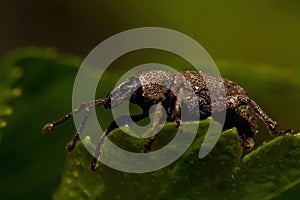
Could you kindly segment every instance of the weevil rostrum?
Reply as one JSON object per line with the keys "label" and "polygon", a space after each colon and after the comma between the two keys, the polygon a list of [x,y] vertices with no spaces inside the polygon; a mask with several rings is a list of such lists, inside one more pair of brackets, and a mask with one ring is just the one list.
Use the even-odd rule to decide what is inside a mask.
{"label": "weevil rostrum", "polygon": [[[176,73],[175,75],[171,72],[165,70],[155,69],[140,71],[126,80],[110,92],[106,97],[88,102],[82,104],[59,120],[46,124],[43,128],[43,132],[49,132],[55,127],[65,122],[78,112],[85,111],[85,116],[80,125],[75,135],[66,146],[66,151],[72,151],[76,143],[79,138],[91,110],[98,106],[103,106],[107,109],[111,109],[119,105],[126,100],[141,107],[143,112],[139,115],[127,116],[121,116],[118,120],[118,126],[116,120],[112,121],[100,139],[94,153],[94,157],[91,163],[91,169],[95,170],[98,159],[100,155],[102,145],[106,136],[113,130],[122,125],[126,125],[129,121],[137,122],[149,116],[149,110],[151,106],[158,105],[155,112],[159,112],[164,108],[167,112],[167,121],[175,122],[176,126],[179,127],[181,120],[181,109],[180,105],[185,105],[185,107],[191,115],[197,110],[200,114],[200,119],[204,119],[212,115],[212,110],[211,100],[207,86],[208,83],[213,87],[220,87],[221,83],[225,89],[226,95],[225,103],[221,106],[216,106],[219,110],[214,109],[213,113],[227,109],[225,123],[223,129],[237,127],[241,145],[245,151],[251,150],[254,145],[253,138],[257,130],[257,116],[263,121],[271,134],[275,136],[289,133],[294,131],[290,130],[280,132],[276,131],[277,123],[270,118],[252,99],[248,97],[246,92],[242,87],[230,80],[198,71],[184,71]],[[154,119],[152,135],[144,146],[144,153],[149,152],[157,134],[156,130],[160,120]],[[189,84],[198,98],[196,104],[189,101],[189,92],[186,91],[186,84]],[[161,85],[156,83],[158,82],[164,83]]]}

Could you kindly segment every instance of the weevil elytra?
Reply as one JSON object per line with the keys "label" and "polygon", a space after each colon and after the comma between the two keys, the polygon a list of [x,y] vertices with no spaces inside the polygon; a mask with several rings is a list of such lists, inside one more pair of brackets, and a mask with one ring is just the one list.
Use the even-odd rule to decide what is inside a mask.
{"label": "weevil elytra", "polygon": [[[56,121],[46,124],[43,128],[43,132],[49,132],[55,127],[63,123],[77,113],[85,110],[85,116],[81,123],[79,128],[73,138],[66,146],[67,151],[72,151],[82,131],[92,109],[98,106],[103,106],[107,109],[113,108],[119,105],[127,99],[132,103],[136,104],[142,108],[142,113],[138,115],[128,116],[123,116],[113,121],[105,131],[98,144],[94,154],[94,158],[91,163],[91,168],[94,170],[96,166],[104,139],[111,131],[119,126],[128,124],[129,121],[137,122],[149,116],[149,110],[151,106],[156,105],[156,113],[153,124],[153,133],[149,140],[144,146],[144,152],[151,151],[151,145],[155,139],[159,122],[156,118],[163,108],[167,111],[167,120],[175,122],[178,127],[181,121],[181,105],[184,105],[188,112],[192,115],[196,112],[200,113],[200,119],[204,119],[212,115],[212,110],[211,99],[208,91],[207,84],[218,91],[217,87],[224,87],[226,94],[223,106],[216,105],[213,112],[218,112],[227,109],[226,120],[225,119],[224,129],[236,127],[239,134],[242,147],[246,150],[251,150],[255,144],[252,139],[257,129],[257,116],[265,123],[270,133],[274,136],[292,132],[292,130],[281,132],[276,132],[277,123],[270,118],[253,100],[248,97],[246,92],[242,87],[230,80],[196,71],[184,71],[174,74],[166,70],[152,69],[139,72],[126,80],[110,92],[106,97],[81,104],[75,110]],[[191,90],[186,88],[187,84],[193,90],[193,94],[196,94],[197,100],[191,102]],[[220,94],[216,93],[217,100]]]}

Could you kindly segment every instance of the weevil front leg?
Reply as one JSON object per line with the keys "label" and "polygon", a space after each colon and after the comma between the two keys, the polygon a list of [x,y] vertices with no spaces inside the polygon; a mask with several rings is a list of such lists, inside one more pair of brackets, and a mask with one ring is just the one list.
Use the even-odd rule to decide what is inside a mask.
{"label": "weevil front leg", "polygon": [[131,122],[137,122],[149,116],[147,112],[143,112],[142,114],[130,116],[121,116],[115,120],[111,122],[111,123],[109,126],[102,135],[97,145],[96,149],[94,153],[94,157],[92,161],[91,162],[91,169],[95,171],[96,167],[98,160],[101,155],[101,149],[105,139],[111,132],[113,130],[119,127],[120,126],[129,125],[133,123]]}
{"label": "weevil front leg", "polygon": [[66,148],[67,151],[72,151],[74,148],[79,138],[81,133],[90,114],[93,109],[98,106],[104,105],[108,100],[108,98],[103,98],[105,99],[100,99],[87,102],[80,105],[75,109],[71,112],[66,115],[60,119],[47,124],[43,127],[43,132],[49,132],[55,128],[57,126],[65,122],[71,118],[77,113],[81,112],[81,111],[85,110],[85,114],[84,118],[81,123],[79,127],[79,128],[74,136],[71,141],[67,143]]}
{"label": "weevil front leg", "polygon": [[74,116],[75,114],[80,112],[88,107],[91,107],[89,108],[100,106],[105,104],[108,100],[108,98],[103,98],[105,99],[100,99],[87,102],[80,105],[75,109],[71,112],[67,114],[63,117],[62,118],[52,122],[48,123],[43,127],[42,131],[45,133],[52,131],[55,127],[60,125],[61,124],[65,122]]}

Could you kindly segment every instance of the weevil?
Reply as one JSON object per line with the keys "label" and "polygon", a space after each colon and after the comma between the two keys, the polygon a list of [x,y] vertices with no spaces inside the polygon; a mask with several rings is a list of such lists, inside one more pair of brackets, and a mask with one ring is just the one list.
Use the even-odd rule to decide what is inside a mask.
{"label": "weevil", "polygon": [[[195,112],[200,113],[200,120],[211,116],[212,112],[220,112],[226,109],[226,117],[223,129],[237,127],[241,145],[245,151],[251,150],[254,145],[253,138],[257,130],[257,116],[263,121],[271,134],[276,136],[288,133],[294,131],[290,130],[280,132],[276,131],[277,123],[270,118],[260,107],[255,101],[248,97],[246,92],[241,86],[230,80],[198,71],[184,71],[174,74],[170,71],[157,69],[151,69],[138,72],[115,88],[104,98],[91,101],[82,104],[59,120],[46,124],[43,128],[43,132],[49,132],[55,127],[63,123],[81,111],[85,111],[85,115],[75,135],[66,146],[66,151],[72,151],[82,132],[91,111],[98,106],[103,106],[107,109],[112,109],[127,100],[136,105],[142,108],[142,113],[137,115],[127,116],[122,116],[112,121],[100,139],[94,153],[94,157],[91,163],[91,169],[95,170],[104,140],[112,131],[120,126],[139,121],[145,118],[149,117],[149,110],[153,105],[157,105],[154,118],[152,135],[144,146],[144,153],[149,152],[157,134],[157,127],[159,123],[158,117],[163,109],[166,109],[167,121],[175,122],[176,127],[180,127],[181,119],[181,109],[185,108],[192,117]],[[212,105],[211,95],[215,95],[216,99],[221,98],[221,94],[217,92],[219,87],[224,87],[226,95],[222,105]],[[214,93],[209,93],[208,86],[214,90]],[[218,109],[212,110],[213,106]],[[218,104],[218,102],[213,103]]]}

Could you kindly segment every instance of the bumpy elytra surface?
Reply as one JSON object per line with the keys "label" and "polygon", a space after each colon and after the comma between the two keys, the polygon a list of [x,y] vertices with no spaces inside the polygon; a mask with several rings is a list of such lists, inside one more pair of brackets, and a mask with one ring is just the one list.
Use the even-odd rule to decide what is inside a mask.
{"label": "bumpy elytra surface", "polygon": [[[245,90],[240,86],[232,81],[219,77],[196,71],[185,71],[174,74],[168,71],[162,70],[146,70],[138,73],[124,82],[112,91],[108,96],[110,99],[105,105],[105,107],[110,108],[117,106],[125,100],[129,100],[133,103],[137,104],[147,112],[151,106],[160,102],[166,110],[168,114],[168,120],[173,121],[180,117],[180,108],[175,108],[176,101],[180,101],[191,115],[200,113],[200,119],[204,119],[211,115],[211,98],[218,99],[223,98],[230,98],[231,96],[242,95],[247,95]],[[236,127],[243,138],[253,137],[257,127],[257,119],[256,114],[250,105],[241,105],[234,108],[228,108],[224,129]],[[225,96],[221,94],[222,90],[220,88],[225,88]]]}

